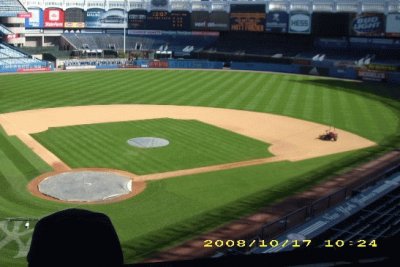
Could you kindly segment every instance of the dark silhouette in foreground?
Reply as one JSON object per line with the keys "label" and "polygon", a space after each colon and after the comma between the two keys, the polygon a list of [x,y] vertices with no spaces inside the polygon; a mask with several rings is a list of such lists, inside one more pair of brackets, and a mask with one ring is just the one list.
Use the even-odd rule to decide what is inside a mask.
{"label": "dark silhouette in foreground", "polygon": [[27,257],[29,267],[43,267],[52,266],[62,267],[70,266],[79,267],[83,266],[88,267],[118,267],[123,265],[123,255],[119,240],[115,230],[108,216],[103,214],[80,209],[67,209],[53,214],[43,218],[37,223],[34,230],[30,250]]}

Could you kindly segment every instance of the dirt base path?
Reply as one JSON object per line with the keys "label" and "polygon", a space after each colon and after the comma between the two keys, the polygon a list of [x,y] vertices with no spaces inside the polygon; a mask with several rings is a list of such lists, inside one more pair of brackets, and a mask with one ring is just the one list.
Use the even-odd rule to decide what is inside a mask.
{"label": "dirt base path", "polygon": [[0,115],[0,123],[8,134],[17,136],[45,161],[58,171],[71,169],[67,165],[28,135],[30,134],[45,131],[51,127],[57,127],[98,123],[164,118],[183,119],[195,119],[219,127],[271,144],[269,149],[275,156],[270,158],[246,161],[156,174],[137,176],[136,180],[144,181],[205,172],[228,169],[284,160],[295,161],[317,157],[374,146],[375,143],[354,134],[338,129],[339,138],[338,142],[325,142],[317,139],[318,135],[324,133],[329,126],[283,116],[264,113],[229,109],[202,107],[163,105],[96,105],[92,106],[64,107],[23,111],[3,114]]}

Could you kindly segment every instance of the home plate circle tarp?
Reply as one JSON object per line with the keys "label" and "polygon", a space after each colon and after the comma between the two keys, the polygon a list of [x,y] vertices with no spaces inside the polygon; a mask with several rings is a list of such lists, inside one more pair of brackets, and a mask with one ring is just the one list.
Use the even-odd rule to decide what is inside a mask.
{"label": "home plate circle tarp", "polygon": [[161,138],[153,137],[136,137],[138,138],[134,138],[130,139],[127,141],[129,145],[136,147],[143,148],[150,148],[163,147],[169,145],[169,141],[165,139]]}
{"label": "home plate circle tarp", "polygon": [[48,177],[39,183],[38,187],[40,192],[44,194],[60,200],[67,201],[93,202],[107,200],[127,194],[132,193],[132,180],[129,178],[117,173],[98,171],[81,171],[77,172],[67,172],[54,175]]}

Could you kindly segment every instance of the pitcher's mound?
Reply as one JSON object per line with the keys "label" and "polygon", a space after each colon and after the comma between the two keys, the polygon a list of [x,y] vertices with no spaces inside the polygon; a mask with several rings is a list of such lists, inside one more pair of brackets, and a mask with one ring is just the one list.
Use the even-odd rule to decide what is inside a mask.
{"label": "pitcher's mound", "polygon": [[47,177],[39,183],[38,188],[41,193],[55,198],[60,200],[69,201],[93,202],[107,200],[131,193],[132,189],[132,180],[117,173],[97,171],[81,171],[77,172],[66,172]]}
{"label": "pitcher's mound", "polygon": [[134,138],[130,139],[127,141],[129,145],[136,147],[143,148],[150,148],[163,147],[168,145],[169,143],[169,141],[165,139],[161,138],[153,137],[136,137],[138,138]]}

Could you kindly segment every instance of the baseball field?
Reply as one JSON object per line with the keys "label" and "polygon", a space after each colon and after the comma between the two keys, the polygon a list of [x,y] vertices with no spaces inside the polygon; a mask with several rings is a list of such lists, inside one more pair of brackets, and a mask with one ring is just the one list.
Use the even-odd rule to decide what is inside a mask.
{"label": "baseball field", "polygon": [[[400,145],[400,90],[398,86],[306,76],[250,72],[189,70],[129,70],[122,71],[69,72],[0,76],[0,266],[26,266],[25,260],[35,220],[59,210],[71,207],[79,207],[105,213],[110,217],[121,240],[126,263],[138,262],[153,255],[162,249],[173,246],[291,195]],[[130,172],[136,181],[145,183],[144,189],[132,197],[116,202],[92,204],[63,202],[43,199],[27,188],[38,176],[54,171],[60,172],[78,168],[107,168]],[[151,136],[167,139],[170,144],[165,147],[146,149],[131,147],[126,143],[129,138]],[[331,126],[336,128],[339,138],[337,142],[324,142],[316,138]],[[30,229],[25,229],[24,224],[31,218]]]}

